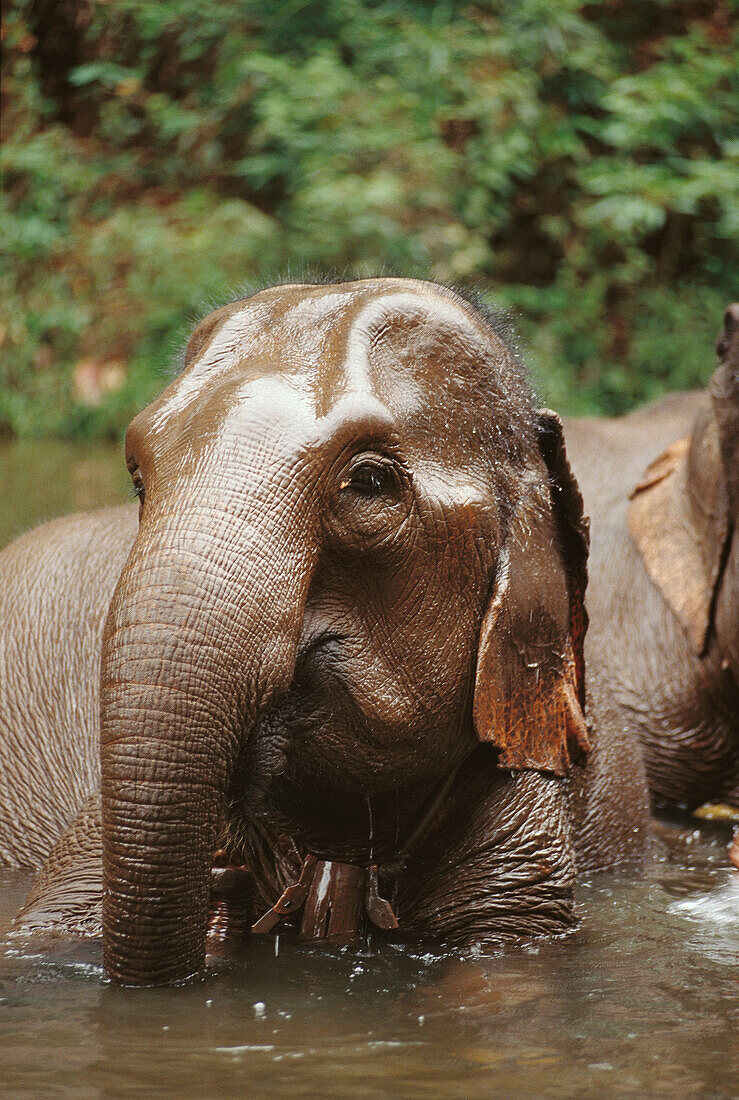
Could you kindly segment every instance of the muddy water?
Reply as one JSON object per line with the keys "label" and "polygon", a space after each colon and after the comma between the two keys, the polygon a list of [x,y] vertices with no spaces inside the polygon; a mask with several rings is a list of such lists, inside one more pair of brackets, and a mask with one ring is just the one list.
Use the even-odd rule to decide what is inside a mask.
{"label": "muddy water", "polygon": [[[45,946],[6,942],[0,954],[0,1058],[3,1095],[98,1097],[140,1095],[314,1097],[658,1096],[675,1098],[736,1095],[738,1081],[739,875],[725,867],[725,836],[671,829],[665,852],[638,876],[598,878],[579,887],[583,927],[566,939],[491,957],[455,958],[385,947],[346,951],[303,947],[285,937],[253,939],[246,959],[237,966],[213,966],[206,980],[179,990],[126,991],[107,986],[101,975],[98,943]],[[23,896],[28,876],[0,875],[0,927]]]}
{"label": "muddy water", "polygon": [[[642,873],[596,878],[579,886],[581,929],[567,939],[497,955],[457,958],[411,949],[366,946],[353,951],[303,946],[283,936],[255,939],[239,964],[213,963],[205,980],[181,989],[136,991],[114,989],[102,979],[98,942],[45,943],[8,940],[6,926],[28,889],[29,875],[0,871],[0,1096],[128,1097],[132,1095],[194,1097],[347,1097],[468,1098],[504,1096],[598,1097],[603,1096],[720,1097],[739,1094],[739,876],[726,863],[729,827],[683,825],[664,826],[653,858]],[[3,535],[65,510],[126,498],[118,458],[107,451],[84,453],[56,444],[0,450]]]}

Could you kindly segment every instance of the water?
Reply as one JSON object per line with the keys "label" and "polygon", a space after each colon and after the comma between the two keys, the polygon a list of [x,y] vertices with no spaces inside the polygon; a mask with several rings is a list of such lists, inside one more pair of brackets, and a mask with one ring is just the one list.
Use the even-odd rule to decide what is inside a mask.
{"label": "water", "polygon": [[[739,1096],[739,878],[725,858],[730,826],[662,825],[659,850],[643,873],[593,878],[577,889],[583,926],[569,938],[487,957],[455,957],[369,944],[359,951],[303,946],[286,935],[253,939],[244,961],[213,963],[204,981],[179,989],[124,991],[104,982],[97,941],[46,943],[7,939],[7,926],[31,882],[28,873],[0,872],[0,1096],[16,1097],[216,1096],[466,1098],[505,1096],[597,1097],[604,1096],[696,1097]],[[111,502],[121,498],[118,460],[108,452],[81,458],[72,447],[35,444],[32,459],[21,449],[0,451],[6,532],[71,507],[89,506],[92,484]],[[62,455],[66,473],[53,476]]]}
{"label": "water", "polygon": [[[670,827],[664,853],[639,875],[598,877],[578,888],[583,927],[566,939],[490,957],[458,959],[407,949],[369,946],[359,951],[302,946],[287,935],[254,939],[244,962],[215,964],[205,980],[185,988],[131,991],[114,988],[102,979],[98,942],[46,946],[11,942],[0,955],[0,1057],[4,1087],[10,1095],[128,1096],[138,1088],[146,1095],[320,1097],[661,1096],[674,1098],[736,1095],[739,951],[739,876],[726,867],[726,832],[702,834]],[[27,887],[28,875],[0,874],[0,934]]]}

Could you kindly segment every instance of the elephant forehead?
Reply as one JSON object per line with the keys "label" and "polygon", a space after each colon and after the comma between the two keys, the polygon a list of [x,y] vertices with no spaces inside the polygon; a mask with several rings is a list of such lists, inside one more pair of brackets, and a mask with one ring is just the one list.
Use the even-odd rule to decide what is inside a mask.
{"label": "elephant forehead", "polygon": [[481,361],[500,349],[493,347],[496,338],[482,330],[477,320],[455,301],[435,293],[424,295],[400,289],[394,292],[360,299],[346,315],[343,323],[332,331],[315,375],[313,394],[317,415],[325,415],[343,394],[368,393],[401,419],[417,411],[425,411],[466,390],[479,378]]}
{"label": "elephant forehead", "polygon": [[466,391],[476,383],[483,362],[504,361],[509,355],[502,341],[476,317],[465,303],[440,287],[414,280],[371,280],[331,287],[279,287],[264,291],[226,311],[199,346],[197,355],[170,390],[161,412],[180,410],[213,390],[248,396],[256,391],[267,392],[264,383],[269,377],[283,379],[317,418],[325,417],[344,396],[364,393],[378,399],[389,412],[405,420],[412,412],[429,408]]}

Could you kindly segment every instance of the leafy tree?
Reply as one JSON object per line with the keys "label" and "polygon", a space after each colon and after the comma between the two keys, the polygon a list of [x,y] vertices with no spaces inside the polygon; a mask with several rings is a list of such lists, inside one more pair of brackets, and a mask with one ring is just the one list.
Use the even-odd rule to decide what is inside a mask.
{"label": "leafy tree", "polygon": [[3,238],[6,250],[1,276],[0,431],[113,436],[162,383],[162,373],[194,318],[241,286],[307,271],[364,275],[392,271],[473,285],[495,302],[514,307],[545,396],[563,410],[620,412],[669,388],[702,384],[711,368],[711,342],[730,292],[737,224],[736,51],[729,6],[724,0],[629,0],[493,0],[470,5],[416,0],[226,0],[216,5],[177,0],[10,0],[4,22]]}

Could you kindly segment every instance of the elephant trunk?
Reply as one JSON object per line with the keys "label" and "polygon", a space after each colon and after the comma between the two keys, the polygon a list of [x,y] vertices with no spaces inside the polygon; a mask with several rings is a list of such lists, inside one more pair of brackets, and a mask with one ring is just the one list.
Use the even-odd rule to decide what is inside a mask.
{"label": "elephant trunk", "polygon": [[277,526],[274,507],[241,524],[241,543],[233,538],[233,510],[224,509],[220,525],[198,512],[172,519],[145,521],[112,601],[103,642],[101,697],[101,748],[103,828],[103,956],[106,975],[125,985],[150,985],[177,982],[199,972],[204,965],[212,859],[224,813],[227,788],[242,749],[267,705],[291,683],[314,557],[305,540]]}

